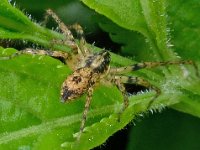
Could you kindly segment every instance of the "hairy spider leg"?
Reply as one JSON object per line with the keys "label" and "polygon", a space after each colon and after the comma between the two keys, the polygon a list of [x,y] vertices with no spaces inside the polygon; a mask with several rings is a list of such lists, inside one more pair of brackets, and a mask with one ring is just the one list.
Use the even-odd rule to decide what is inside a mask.
{"label": "hairy spider leg", "polygon": [[127,108],[129,104],[127,93],[124,85],[122,81],[120,76],[114,76],[111,80],[112,83],[117,86],[117,87],[122,93],[124,100],[124,105],[123,110]]}
{"label": "hairy spider leg", "polygon": [[44,55],[52,57],[59,60],[65,64],[66,64],[68,60],[71,56],[67,52],[59,51],[43,50],[37,50],[29,48],[26,48],[26,49],[19,51],[18,51],[15,53],[9,56],[3,57],[5,59],[12,59],[20,55],[25,54],[34,55],[38,55],[42,56]]}
{"label": "hairy spider leg", "polygon": [[[161,94],[161,90],[157,87],[153,85],[147,81],[140,77],[127,76],[123,76],[119,75],[120,76],[114,76],[114,79],[120,81],[122,83],[127,83],[139,85],[143,86],[147,88],[152,89],[156,92],[156,94],[150,101],[147,107],[147,109],[148,109],[156,98]],[[130,104],[127,102],[124,102],[124,106],[125,108],[129,106],[126,104]],[[128,99],[126,100],[128,101]]]}
{"label": "hairy spider leg", "polygon": [[118,122],[120,122],[120,117],[121,115],[124,111],[129,105],[128,95],[127,94],[124,84],[122,83],[120,78],[115,78],[115,77],[111,79],[111,82],[115,85],[116,85],[120,92],[122,93],[123,97],[123,107],[119,113],[117,114],[119,114],[118,117]]}
{"label": "hairy spider leg", "polygon": [[[60,19],[51,9],[47,9],[46,12],[45,20],[47,20],[47,19],[50,15],[55,21],[58,25],[58,26],[62,32],[66,39],[63,40],[66,40],[61,42],[68,46],[72,49],[74,54],[81,53],[81,52],[77,44],[76,43],[74,38],[71,32],[67,27]],[[56,41],[54,42],[58,42],[60,41]]]}
{"label": "hairy spider leg", "polygon": [[133,65],[129,66],[122,67],[116,68],[112,68],[110,69],[110,73],[115,74],[127,73],[128,72],[135,71],[146,68],[153,68],[161,66],[174,65],[186,64],[193,65],[194,68],[196,72],[196,75],[199,76],[197,65],[192,61],[190,60],[186,61],[174,61],[158,62],[147,62],[137,63]]}
{"label": "hairy spider leg", "polygon": [[86,123],[87,116],[90,106],[92,98],[93,92],[93,87],[92,86],[88,89],[87,93],[86,102],[85,101],[85,106],[82,117],[80,128],[80,132],[78,136],[77,137],[78,142],[80,139],[81,134],[82,134],[85,127],[85,123]]}
{"label": "hairy spider leg", "polygon": [[91,51],[86,45],[86,41],[84,37],[84,32],[82,28],[79,24],[76,23],[67,27],[69,27],[69,29],[74,29],[76,31],[78,39],[80,40],[80,48],[82,51],[84,55],[90,54],[91,52]]}
{"label": "hairy spider leg", "polygon": [[[85,55],[91,52],[85,45],[86,45],[86,42],[84,37],[84,33],[82,27],[78,24],[76,23],[67,27],[59,18],[51,9],[49,9],[45,12],[47,12],[47,16],[46,14],[45,19],[46,21],[49,16],[53,16],[52,17],[58,25],[61,30],[66,37],[67,38],[66,40],[66,44],[63,40],[62,42],[68,46],[70,46],[71,47],[74,52],[75,50],[75,55],[78,51],[79,55],[81,52],[84,56]],[[80,49],[76,43],[73,35],[69,29],[74,29],[76,31],[78,39],[80,39]],[[54,42],[58,42],[60,41],[56,41]]]}
{"label": "hairy spider leg", "polygon": [[[175,61],[157,62],[148,62],[138,63],[134,64],[134,65],[117,68],[111,68],[110,71],[111,74],[120,74],[129,72],[134,71],[135,71],[146,68],[153,68],[161,66],[171,65],[188,64],[193,65],[194,68],[196,72],[196,74],[199,78],[200,76],[198,72],[198,68],[196,64],[193,61],[189,60],[187,61]],[[122,82],[123,83],[127,83],[140,85],[145,87],[148,88],[152,89],[156,91],[156,94],[150,101],[147,108],[149,108],[155,99],[161,94],[161,90],[158,88],[152,85],[147,81],[143,79],[138,77],[134,77],[122,76],[118,75],[120,76],[115,76],[115,80],[118,80]],[[128,107],[127,106],[128,102],[124,103],[124,107]]]}

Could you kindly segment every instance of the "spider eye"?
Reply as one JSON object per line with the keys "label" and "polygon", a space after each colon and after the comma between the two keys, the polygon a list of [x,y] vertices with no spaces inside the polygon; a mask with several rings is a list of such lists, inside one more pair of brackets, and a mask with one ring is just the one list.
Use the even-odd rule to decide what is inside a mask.
{"label": "spider eye", "polygon": [[74,92],[71,90],[70,90],[66,87],[62,89],[61,96],[61,102],[66,102],[71,99],[73,99]]}

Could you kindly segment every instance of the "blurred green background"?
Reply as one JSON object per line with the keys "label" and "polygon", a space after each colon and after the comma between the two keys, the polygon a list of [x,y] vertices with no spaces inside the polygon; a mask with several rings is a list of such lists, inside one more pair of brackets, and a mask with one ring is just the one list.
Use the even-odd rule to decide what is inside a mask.
{"label": "blurred green background", "polygon": [[[144,114],[144,116],[138,116],[138,118],[131,123],[123,130],[110,137],[107,142],[103,145],[99,147],[95,148],[95,150],[108,150],[112,149],[143,150],[157,150],[199,150],[200,148],[200,121],[198,118],[182,113],[176,111],[171,109],[166,109],[160,113],[154,113],[153,115],[150,113]],[[90,43],[95,43],[95,45],[99,47],[108,49],[114,52],[129,56],[131,54],[120,49],[122,45],[118,43],[114,43],[110,38],[108,33],[102,30],[99,25],[102,18],[105,19],[104,17],[96,13],[85,6],[78,0],[62,0],[58,1],[54,0],[49,1],[45,0],[41,1],[37,0],[17,0],[11,2],[28,14],[34,20],[39,23],[43,21],[45,10],[49,8],[53,9],[63,21],[67,24],[79,23],[84,28],[86,40]],[[51,28],[52,27],[56,27],[55,23],[46,25]],[[135,88],[137,89],[131,92],[137,92],[141,89]],[[134,53],[137,55],[137,52]],[[134,55],[133,51],[132,55]]]}

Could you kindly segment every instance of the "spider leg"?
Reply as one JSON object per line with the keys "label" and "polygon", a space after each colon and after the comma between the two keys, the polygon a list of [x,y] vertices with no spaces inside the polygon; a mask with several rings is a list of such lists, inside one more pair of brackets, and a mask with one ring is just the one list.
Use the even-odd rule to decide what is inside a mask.
{"label": "spider leg", "polygon": [[187,64],[193,65],[196,72],[196,75],[199,76],[197,65],[192,61],[190,60],[186,61],[174,61],[158,62],[147,62],[137,63],[133,65],[129,66],[116,68],[112,68],[110,69],[110,73],[116,74],[117,73],[119,74],[128,72],[135,71],[146,68],[153,68],[161,66],[172,65]]}
{"label": "spider leg", "polygon": [[121,110],[118,114],[118,122],[120,122],[120,117],[124,110],[128,107],[129,103],[127,92],[126,92],[124,84],[122,83],[120,79],[114,78],[113,80],[112,78],[112,83],[114,83],[121,92],[123,96],[123,108]]}
{"label": "spider leg", "polygon": [[76,31],[77,35],[80,40],[80,48],[84,54],[92,53],[91,52],[91,51],[88,47],[87,49],[86,42],[84,36],[84,32],[81,26],[82,25],[80,25],[76,23],[74,24],[69,26],[69,29],[74,29]]}
{"label": "spider leg", "polygon": [[112,84],[113,82],[122,93],[124,102],[124,106],[123,107],[122,112],[128,107],[129,103],[127,93],[125,89],[125,87],[123,83],[120,78],[115,78],[112,80]]}
{"label": "spider leg", "polygon": [[87,96],[85,106],[83,113],[83,116],[80,127],[80,133],[77,138],[77,140],[79,140],[81,135],[83,132],[85,125],[85,123],[87,118],[87,114],[91,103],[93,91],[93,87],[91,87],[88,89]]}
{"label": "spider leg", "polygon": [[78,54],[82,53],[82,52],[76,43],[74,38],[71,32],[67,27],[60,19],[51,9],[47,9],[45,19],[46,21],[48,17],[51,16],[55,21],[58,25],[60,29],[63,33],[63,34],[65,37],[66,38],[65,41],[61,41],[66,45],[69,46],[73,51],[74,54],[80,53]]}
{"label": "spider leg", "polygon": [[[139,77],[127,76],[114,76],[114,81],[116,81],[117,81],[118,83],[118,85],[115,83],[117,82],[114,83],[118,86],[119,86],[121,84],[126,83],[140,85],[150,89],[153,89],[156,93],[156,94],[150,101],[147,107],[147,109],[150,108],[150,107],[155,99],[161,94],[161,90],[157,87],[151,84],[147,81]],[[128,102],[128,98],[126,99],[124,99],[124,109],[127,108],[129,103]],[[122,92],[122,93],[127,95],[125,91],[125,87]]]}
{"label": "spider leg", "polygon": [[58,51],[42,50],[37,50],[29,48],[22,50],[15,53],[9,56],[5,57],[3,57],[5,60],[12,59],[20,55],[24,54],[37,55],[41,55],[41,56],[45,55],[58,59],[65,64],[66,64],[68,59],[71,57],[70,54],[67,53],[62,51]]}

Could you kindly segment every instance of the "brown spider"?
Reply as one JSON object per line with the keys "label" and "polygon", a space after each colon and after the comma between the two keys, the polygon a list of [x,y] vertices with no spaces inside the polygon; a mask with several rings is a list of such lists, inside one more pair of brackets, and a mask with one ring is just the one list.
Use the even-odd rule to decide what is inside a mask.
{"label": "brown spider", "polygon": [[[125,90],[124,83],[135,84],[141,85],[150,89],[155,90],[156,94],[149,103],[148,108],[151,104],[161,93],[160,89],[152,85],[147,81],[139,77],[127,76],[121,74],[145,68],[151,68],[159,66],[169,65],[176,64],[195,64],[191,61],[178,61],[170,62],[172,61],[162,62],[148,62],[138,63],[130,66],[115,68],[110,67],[110,63],[111,59],[108,51],[104,50],[95,53],[90,50],[86,45],[86,41],[83,37],[83,31],[80,25],[77,24],[67,27],[58,17],[51,9],[48,9],[45,19],[46,21],[48,16],[51,16],[56,22],[63,33],[65,37],[65,41],[52,41],[55,42],[61,42],[68,46],[72,49],[71,53],[61,51],[37,50],[29,48],[22,50],[12,55],[8,59],[15,57],[22,54],[41,55],[47,55],[60,60],[65,64],[67,64],[73,71],[72,75],[67,76],[61,87],[61,102],[68,102],[72,101],[86,93],[87,95],[85,106],[85,108],[83,112],[83,116],[80,127],[80,135],[78,136],[78,140],[85,126],[87,115],[91,101],[94,87],[99,83],[103,83],[108,82],[116,85],[118,89],[122,92],[124,99],[124,103],[122,111],[119,113],[122,113],[129,105],[127,93]],[[69,28],[75,30],[80,37],[80,42],[78,45],[75,41],[74,37],[69,29]]]}

